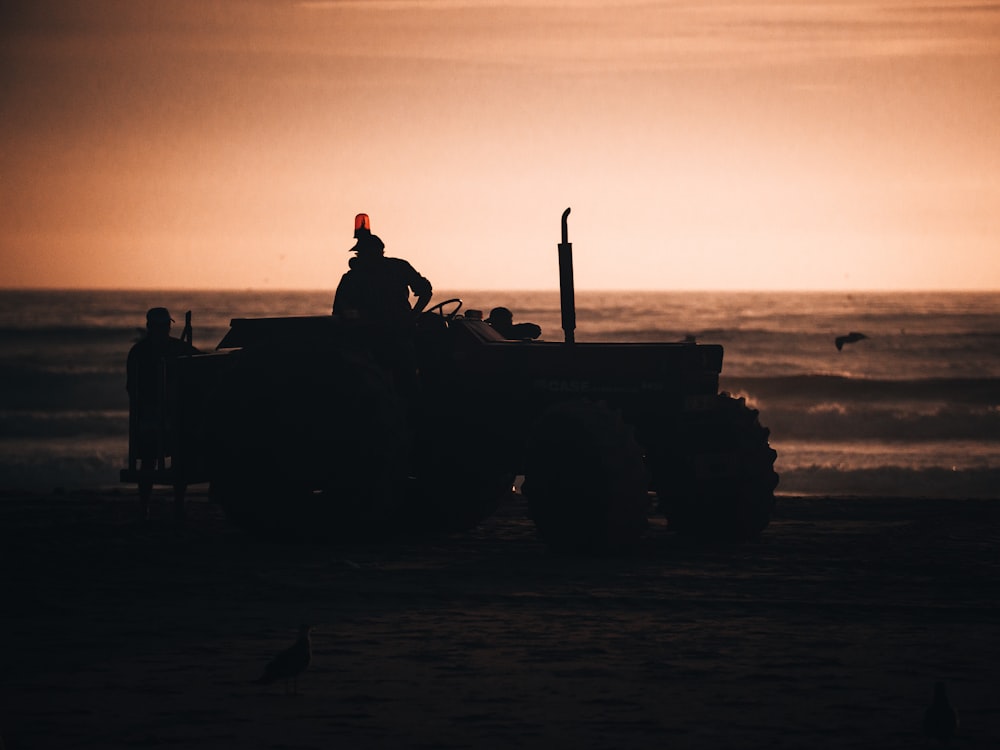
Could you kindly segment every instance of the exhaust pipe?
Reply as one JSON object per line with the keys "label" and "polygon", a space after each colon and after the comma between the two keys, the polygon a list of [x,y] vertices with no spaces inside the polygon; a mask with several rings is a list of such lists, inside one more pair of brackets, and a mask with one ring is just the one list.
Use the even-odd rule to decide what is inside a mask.
{"label": "exhaust pipe", "polygon": [[574,283],[572,257],[572,245],[568,240],[568,216],[572,208],[568,208],[562,213],[561,226],[561,233],[562,241],[558,247],[561,313],[562,327],[564,332],[565,342],[571,344],[575,342],[575,330],[576,324]]}

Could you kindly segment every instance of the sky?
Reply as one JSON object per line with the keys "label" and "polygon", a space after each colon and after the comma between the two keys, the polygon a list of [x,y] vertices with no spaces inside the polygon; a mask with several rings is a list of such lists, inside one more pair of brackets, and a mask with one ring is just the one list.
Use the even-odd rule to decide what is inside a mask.
{"label": "sky", "polygon": [[0,10],[0,287],[12,288],[333,289],[348,265],[355,213],[367,212],[389,255],[406,258],[440,290],[557,289],[560,215],[569,206],[577,289],[722,290],[1000,290],[1000,1],[722,0],[654,1],[530,0],[15,0]]}

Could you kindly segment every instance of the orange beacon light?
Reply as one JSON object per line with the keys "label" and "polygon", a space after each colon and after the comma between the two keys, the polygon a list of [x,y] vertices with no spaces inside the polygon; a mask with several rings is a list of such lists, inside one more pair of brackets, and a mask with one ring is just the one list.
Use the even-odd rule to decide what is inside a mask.
{"label": "orange beacon light", "polygon": [[360,213],[355,216],[354,232],[354,236],[356,239],[363,235],[370,235],[371,231],[369,216],[365,213]]}

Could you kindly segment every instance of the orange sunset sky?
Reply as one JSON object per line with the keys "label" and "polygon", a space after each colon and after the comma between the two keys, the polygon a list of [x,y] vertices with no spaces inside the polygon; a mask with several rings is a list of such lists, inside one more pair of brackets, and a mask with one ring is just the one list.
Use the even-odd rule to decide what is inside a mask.
{"label": "orange sunset sky", "polygon": [[556,288],[560,213],[569,205],[578,289],[1000,289],[1000,3],[969,1],[698,0],[694,2],[419,0],[95,0],[87,2],[4,2],[0,99],[0,248],[4,287],[216,288],[334,288],[348,261],[355,212],[368,212],[390,255],[406,257],[441,290]]}

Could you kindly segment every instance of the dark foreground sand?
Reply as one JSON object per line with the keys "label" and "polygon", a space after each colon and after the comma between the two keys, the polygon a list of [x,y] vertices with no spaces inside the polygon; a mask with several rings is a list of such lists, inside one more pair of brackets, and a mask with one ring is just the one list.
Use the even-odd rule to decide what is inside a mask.
{"label": "dark foreground sand", "polygon": [[[1000,748],[1000,501],[785,498],[760,543],[707,549],[688,546],[657,524],[633,558],[585,560],[554,556],[537,542],[517,500],[475,532],[432,543],[299,548],[258,543],[227,526],[215,506],[195,495],[185,530],[174,534],[165,498],[145,526],[133,523],[131,495],[93,494],[81,496],[0,496],[0,555],[3,564],[0,732],[8,748],[196,748],[916,748],[937,746],[923,737],[919,726],[935,680],[946,679],[963,721],[959,748]],[[272,653],[290,643],[301,620],[314,624],[314,664],[299,682],[299,695],[251,683]]]}

